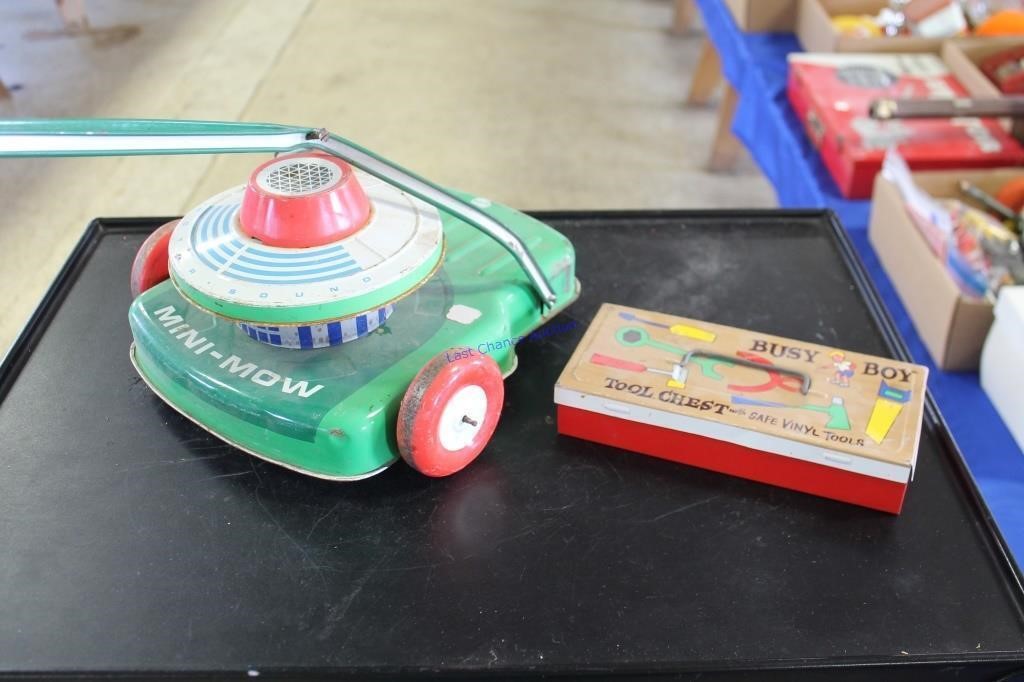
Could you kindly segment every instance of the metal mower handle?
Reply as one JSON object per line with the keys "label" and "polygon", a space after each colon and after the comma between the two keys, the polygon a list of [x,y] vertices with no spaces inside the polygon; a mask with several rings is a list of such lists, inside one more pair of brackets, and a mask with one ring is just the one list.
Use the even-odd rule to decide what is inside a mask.
{"label": "metal mower handle", "polygon": [[346,139],[322,129],[258,123],[164,120],[156,119],[33,119],[29,120],[0,120],[0,157],[95,156],[285,152],[303,149],[314,149],[333,155],[374,176],[399,188],[439,209],[455,215],[499,242],[517,261],[526,273],[543,305],[553,305],[557,297],[539,266],[527,247],[514,233],[492,217],[434,183]]}

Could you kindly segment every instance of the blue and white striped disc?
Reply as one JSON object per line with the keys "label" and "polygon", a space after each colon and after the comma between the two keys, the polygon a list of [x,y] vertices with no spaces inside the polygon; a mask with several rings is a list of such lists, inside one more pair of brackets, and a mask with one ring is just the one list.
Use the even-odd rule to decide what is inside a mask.
{"label": "blue and white striped disc", "polygon": [[170,265],[175,279],[214,299],[258,311],[268,309],[309,308],[369,294],[405,280],[427,262],[438,259],[444,244],[441,217],[434,207],[356,169],[358,179],[371,202],[372,214],[367,224],[351,236],[329,244],[305,248],[287,248],[268,246],[242,232],[238,217],[245,186],[239,186],[211,198],[188,213],[174,231],[169,244]]}
{"label": "blue and white striped disc", "polygon": [[393,306],[389,305],[380,309],[342,320],[319,324],[296,326],[273,326],[238,323],[239,328],[254,340],[278,347],[298,349],[312,349],[339,345],[365,336],[384,324],[393,311]]}

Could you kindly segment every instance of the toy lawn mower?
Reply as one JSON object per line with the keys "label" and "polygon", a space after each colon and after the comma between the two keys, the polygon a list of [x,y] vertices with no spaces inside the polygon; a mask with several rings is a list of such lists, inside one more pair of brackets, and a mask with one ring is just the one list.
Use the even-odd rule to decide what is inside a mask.
{"label": "toy lawn mower", "polygon": [[142,378],[160,398],[200,426],[243,451],[305,474],[335,480],[353,480],[375,475],[401,457],[426,476],[446,476],[464,468],[483,450],[497,425],[503,401],[503,379],[516,368],[515,343],[578,297],[573,245],[554,229],[508,207],[441,188],[325,130],[262,124],[140,120],[0,120],[0,156],[61,156],[273,152],[279,155],[255,169],[245,184],[218,194],[152,234],[141,247],[132,268],[131,360]]}

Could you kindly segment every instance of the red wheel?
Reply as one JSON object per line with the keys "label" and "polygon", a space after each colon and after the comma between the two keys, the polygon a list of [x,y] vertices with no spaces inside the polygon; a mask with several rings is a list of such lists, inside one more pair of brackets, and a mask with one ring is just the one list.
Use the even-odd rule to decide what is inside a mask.
{"label": "red wheel", "polygon": [[401,456],[414,468],[425,475],[436,477],[451,475],[464,468],[478,456],[490,439],[499,419],[504,397],[504,384],[498,364],[490,356],[473,352],[467,356],[451,351],[438,355],[416,375],[403,399],[398,416],[397,440]]}
{"label": "red wheel", "polygon": [[174,220],[159,227],[145,240],[136,255],[132,265],[130,284],[133,298],[169,277],[168,247],[172,232],[180,221]]}

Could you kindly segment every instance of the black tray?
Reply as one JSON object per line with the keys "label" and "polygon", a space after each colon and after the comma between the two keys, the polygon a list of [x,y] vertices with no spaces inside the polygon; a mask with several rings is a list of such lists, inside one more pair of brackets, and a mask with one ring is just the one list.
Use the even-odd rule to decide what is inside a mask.
{"label": "black tray", "polygon": [[164,405],[140,382],[128,362],[128,269],[137,246],[161,219],[95,221],[0,371],[0,670],[4,673],[202,675],[221,673],[365,678],[417,674],[454,677],[572,675],[737,679],[756,669],[759,679],[994,679],[1024,669],[1024,590],[1012,561],[933,405],[929,407],[916,477],[898,517],[557,436],[551,393],[556,378],[601,301],[613,301],[906,360],[904,349],[834,217],[822,212],[539,213],[576,243],[583,294],[563,317],[584,323],[576,330],[519,346],[520,369],[508,380],[505,413],[491,446],[471,468],[448,480],[427,480],[401,464],[368,481],[341,485],[307,478],[232,450]]}

